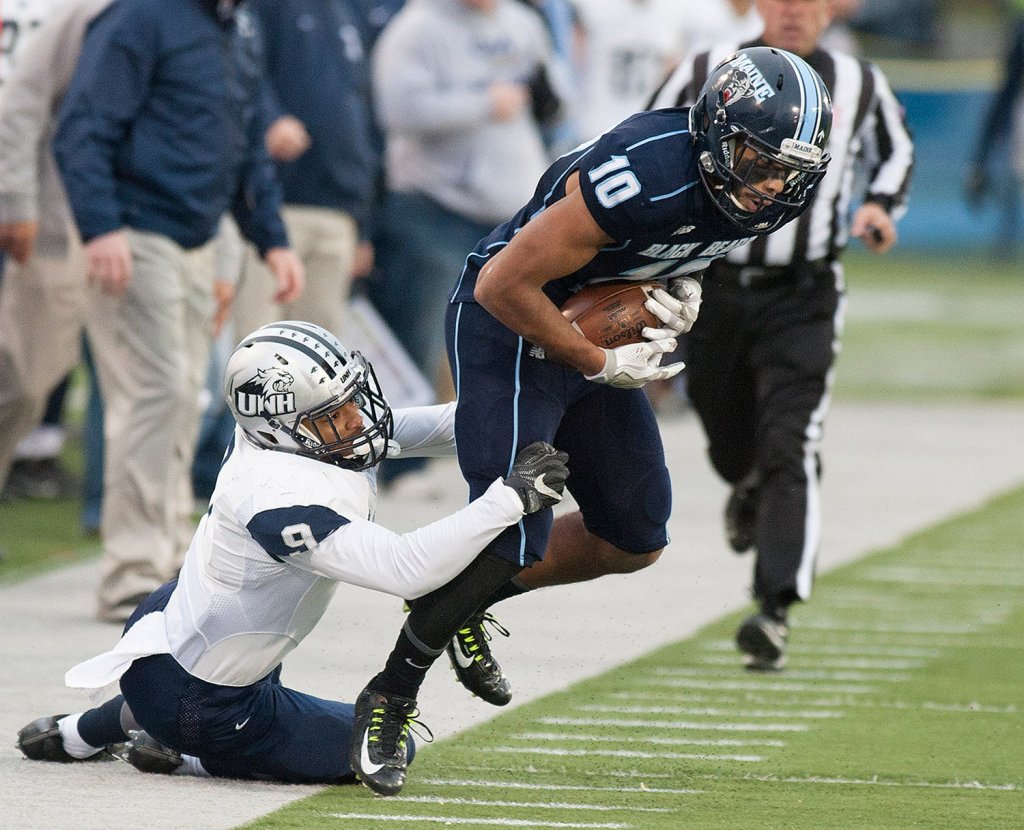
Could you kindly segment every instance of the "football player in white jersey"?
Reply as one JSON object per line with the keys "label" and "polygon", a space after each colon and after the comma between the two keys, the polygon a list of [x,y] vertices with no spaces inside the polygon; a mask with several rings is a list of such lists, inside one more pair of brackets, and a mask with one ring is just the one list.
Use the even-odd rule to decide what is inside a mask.
{"label": "football player in white jersey", "polygon": [[[290,690],[280,683],[281,661],[318,623],[340,581],[414,599],[440,587],[462,571],[497,534],[530,513],[551,507],[561,499],[567,471],[565,454],[540,441],[521,450],[509,474],[462,510],[410,533],[396,534],[373,522],[376,498],[375,465],[398,448],[411,455],[454,454],[454,404],[390,410],[370,365],[358,352],[350,353],[328,331],[306,322],[283,321],[260,328],[241,341],[226,364],[225,395],[237,422],[209,507],[193,538],[179,577],[154,592],[135,609],[114,649],[71,668],[64,681],[73,688],[102,689],[119,681],[121,694],[87,712],[39,718],[18,732],[18,746],[30,759],[69,762],[102,758],[114,744],[127,743],[123,756],[140,770],[305,783],[334,783],[354,779],[348,758],[355,707]],[[397,740],[406,746],[406,722]]]}

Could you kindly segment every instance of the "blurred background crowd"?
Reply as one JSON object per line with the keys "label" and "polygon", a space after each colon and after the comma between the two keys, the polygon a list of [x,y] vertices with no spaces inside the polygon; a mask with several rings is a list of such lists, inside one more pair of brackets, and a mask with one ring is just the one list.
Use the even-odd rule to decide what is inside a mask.
{"label": "blurred background crowd", "polygon": [[[0,0],[0,479],[3,501],[80,497],[82,534],[100,539],[105,555],[97,615],[112,621],[125,618],[139,597],[173,576],[191,534],[193,512],[208,498],[233,424],[220,395],[221,368],[235,341],[260,325],[281,318],[305,319],[337,332],[348,345],[367,353],[398,406],[453,398],[443,343],[443,310],[466,255],[484,235],[518,209],[550,160],[639,110],[674,64],[713,42],[752,39],[761,30],[753,0],[248,0]],[[828,44],[870,58],[886,69],[918,148],[911,211],[900,227],[903,247],[989,247],[1012,263],[1017,255],[1024,159],[1024,0],[836,0]],[[384,488],[415,480],[416,466],[396,460],[380,471]],[[84,461],[72,472],[65,464],[69,435],[80,441]]]}

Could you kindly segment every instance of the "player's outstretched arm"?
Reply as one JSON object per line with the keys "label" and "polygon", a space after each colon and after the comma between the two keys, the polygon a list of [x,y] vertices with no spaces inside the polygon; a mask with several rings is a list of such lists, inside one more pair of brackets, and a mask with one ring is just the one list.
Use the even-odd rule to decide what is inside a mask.
{"label": "player's outstretched arm", "polygon": [[413,600],[453,580],[501,531],[515,524],[526,514],[550,507],[561,499],[568,474],[566,454],[538,441],[520,451],[507,478],[496,480],[484,494],[456,513],[408,533],[398,534],[370,521],[354,520],[345,524],[318,543],[313,542],[307,550],[298,550],[287,558],[296,566],[342,581]]}

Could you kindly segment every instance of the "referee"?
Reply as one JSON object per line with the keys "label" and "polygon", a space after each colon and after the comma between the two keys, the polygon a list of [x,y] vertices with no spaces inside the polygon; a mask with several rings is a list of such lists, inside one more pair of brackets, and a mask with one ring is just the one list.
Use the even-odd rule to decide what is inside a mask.
{"label": "referee", "polygon": [[808,209],[799,219],[713,262],[705,273],[702,309],[687,339],[688,391],[708,438],[710,459],[715,469],[733,488],[725,509],[726,535],[734,551],[756,550],[752,592],[761,609],[742,623],[735,637],[749,669],[765,671],[781,669],[785,662],[788,605],[809,599],[820,535],[819,446],[832,383],[832,368],[845,309],[845,286],[839,256],[852,235],[877,255],[888,251],[897,239],[894,221],[903,214],[914,151],[899,105],[879,67],[818,45],[831,19],[831,0],[756,0],[765,27],[756,42],[717,46],[680,64],[651,99],[651,109],[692,105],[709,68],[734,51],[757,45],[781,48],[799,54],[820,74],[832,95],[836,115],[827,148],[833,160]]}

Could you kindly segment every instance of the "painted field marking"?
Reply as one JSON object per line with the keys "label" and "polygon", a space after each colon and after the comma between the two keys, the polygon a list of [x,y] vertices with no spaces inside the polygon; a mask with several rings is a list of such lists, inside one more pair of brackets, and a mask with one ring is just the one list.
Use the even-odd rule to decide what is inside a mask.
{"label": "painted field marking", "polygon": [[730,754],[704,753],[654,752],[631,750],[573,749],[550,747],[514,747],[500,746],[487,748],[487,751],[509,754],[533,755],[563,757],[586,757],[595,756],[621,758],[644,759],[696,760],[713,761],[755,762],[766,760],[763,756]]}
{"label": "painted field marking", "polygon": [[951,570],[944,574],[927,567],[897,566],[869,568],[859,575],[860,579],[872,582],[897,582],[901,584],[925,585],[959,589],[965,586],[1001,588],[1016,587],[1024,587],[1024,575],[1019,572],[992,575],[975,573],[969,570],[958,572]]}
{"label": "painted field marking", "polygon": [[861,632],[870,634],[935,636],[970,635],[978,632],[979,626],[971,623],[951,624],[944,622],[883,623],[869,624],[818,615],[802,619],[800,623],[801,630],[838,631],[848,634]]}
{"label": "painted field marking", "polygon": [[448,805],[459,805],[539,809],[582,810],[611,812],[625,810],[641,812],[666,813],[676,812],[675,808],[611,805],[603,805],[568,802],[524,802],[436,796],[399,796],[390,797],[388,802],[403,802]]}
{"label": "painted field marking", "polygon": [[757,680],[718,680],[694,678],[667,678],[647,678],[634,681],[639,685],[649,685],[688,689],[735,691],[768,691],[800,693],[806,692],[816,693],[871,694],[878,690],[872,685],[834,684],[816,684],[779,681],[769,682]]}
{"label": "painted field marking", "polygon": [[417,822],[450,825],[477,825],[515,827],[576,828],[598,830],[616,830],[620,828],[631,828],[635,825],[623,823],[589,823],[567,822],[550,822],[520,819],[465,818],[459,817],[375,814],[363,813],[325,813],[325,817],[346,820],[355,820],[385,822]]}
{"label": "painted field marking", "polygon": [[769,747],[784,747],[786,742],[776,739],[707,739],[647,736],[637,737],[633,736],[619,737],[582,733],[527,732],[509,736],[515,740],[558,741],[577,741],[607,743],[648,743],[656,745],[668,745],[673,746],[682,745],[728,747],[746,747],[750,746]]}
{"label": "painted field marking", "polygon": [[[880,671],[897,670],[910,670],[922,668],[926,663],[919,660],[897,659],[851,658],[833,658],[818,658],[814,660],[815,665],[828,669],[832,668],[843,670],[876,670]],[[733,656],[716,654],[702,656],[699,662],[710,665],[738,666],[738,660]],[[795,654],[791,649],[790,654]]]}
{"label": "painted field marking", "polygon": [[[972,713],[1013,714],[1020,710],[1012,704],[1004,706],[991,706],[973,702],[964,704],[931,702],[883,701],[876,701],[846,697],[827,697],[801,701],[802,705],[827,707],[856,708],[887,708],[907,710],[921,709],[925,710]],[[737,697],[725,697],[718,695],[688,695],[686,699],[692,702],[709,701],[724,705],[767,704],[777,703],[777,697],[750,693]],[[637,700],[678,699],[678,695],[671,693],[649,693],[615,692],[608,695],[612,699]]]}
{"label": "painted field marking", "polygon": [[753,732],[803,732],[809,729],[808,724],[796,723],[714,723],[618,718],[585,718],[549,716],[538,718],[536,722],[548,725],[643,727],[708,731]]}
{"label": "painted field marking", "polygon": [[575,707],[575,711],[629,714],[675,714],[720,717],[769,718],[788,718],[819,719],[842,718],[844,713],[827,710],[739,710],[709,707],[647,706],[612,706],[600,704],[587,704]]}
{"label": "painted field marking", "polygon": [[741,776],[731,776],[711,774],[702,774],[698,776],[701,780],[750,780],[774,783],[813,784],[867,786],[926,788],[1007,791],[1018,791],[1022,788],[1013,783],[999,784],[987,784],[976,781],[963,782],[893,781],[875,777],[868,779],[858,779],[839,777],[812,776],[804,777],[781,777],[770,775],[760,775],[748,774]]}
{"label": "painted field marking", "polygon": [[[799,669],[787,668],[785,672],[776,676],[788,680],[861,681],[906,681],[912,677],[908,673],[888,672],[882,675],[858,671]],[[698,677],[735,676],[737,672],[735,668],[669,667],[659,667],[654,669],[653,674],[660,677]],[[762,678],[765,684],[773,684],[776,675],[766,674]]]}
{"label": "painted field marking", "polygon": [[650,787],[642,783],[632,787],[622,787],[544,784],[535,782],[432,778],[434,779],[420,779],[422,783],[436,786],[497,788],[512,789],[523,789],[539,791],[565,791],[631,793],[681,794],[700,794],[705,791],[699,789]]}
{"label": "painted field marking", "polygon": [[[863,644],[859,645],[793,643],[786,649],[791,655],[810,654],[819,654],[843,656],[861,655],[871,657],[937,658],[943,655],[942,649],[911,646],[883,646]],[[738,649],[732,640],[716,640],[703,645],[703,649],[710,651],[726,651],[736,654]]]}
{"label": "painted field marking", "polygon": [[[535,763],[529,763],[525,765],[501,766],[495,764],[475,763],[471,765],[452,764],[446,768],[453,772],[464,772],[473,774],[492,773],[509,773],[515,775],[530,775],[559,776],[564,774],[564,768],[539,766]],[[668,779],[675,780],[679,776],[675,773],[654,772],[649,770],[641,771],[633,768],[628,770],[614,770],[602,769],[598,772],[584,769],[576,771],[584,777],[619,778],[631,779],[639,781],[639,791],[647,791],[646,781],[653,779]]]}

